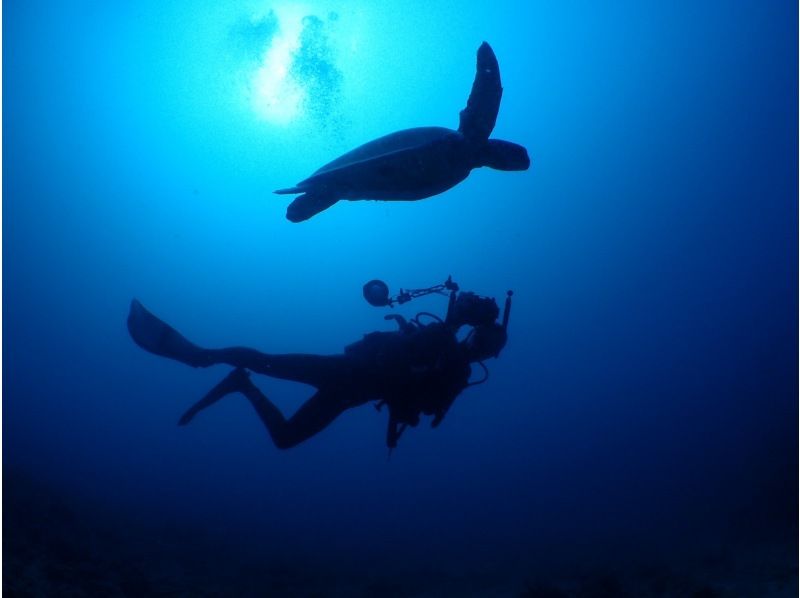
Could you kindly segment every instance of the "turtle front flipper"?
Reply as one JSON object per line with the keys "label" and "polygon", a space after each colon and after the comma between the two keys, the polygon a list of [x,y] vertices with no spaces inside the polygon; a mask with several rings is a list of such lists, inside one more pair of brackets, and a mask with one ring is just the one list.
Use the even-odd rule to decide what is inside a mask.
{"label": "turtle front flipper", "polygon": [[335,204],[339,200],[337,198],[322,194],[316,194],[312,192],[307,192],[294,199],[287,209],[286,216],[288,220],[295,223],[304,221],[325,210]]}
{"label": "turtle front flipper", "polygon": [[478,50],[477,59],[476,74],[466,108],[460,112],[459,132],[471,140],[486,140],[494,129],[502,95],[502,89],[498,62],[494,53],[488,43],[483,42]]}

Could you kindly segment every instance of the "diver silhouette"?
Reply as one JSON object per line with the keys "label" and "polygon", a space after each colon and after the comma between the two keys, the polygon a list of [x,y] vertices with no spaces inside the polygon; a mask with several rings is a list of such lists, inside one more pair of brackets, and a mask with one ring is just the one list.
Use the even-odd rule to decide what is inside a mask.
{"label": "diver silhouette", "polygon": [[293,222],[305,221],[343,199],[356,200],[410,201],[424,199],[448,190],[465,179],[473,169],[486,166],[493,169],[508,171],[528,170],[531,162],[525,148],[513,142],[489,138],[496,121],[503,91],[497,59],[489,44],[485,42],[478,49],[474,82],[466,106],[460,113],[458,131],[442,127],[420,127],[398,131],[364,144],[326,164],[295,186],[274,191],[278,194],[299,194],[288,207],[286,217]]}
{"label": "diver silhouette", "polygon": [[[388,407],[389,416],[386,443],[392,449],[407,426],[417,426],[421,414],[432,415],[432,427],[438,426],[459,394],[467,387],[485,381],[489,374],[481,360],[497,356],[506,344],[511,292],[507,296],[502,324],[497,322],[499,309],[495,300],[468,292],[459,292],[458,286],[449,278],[444,284],[415,291],[404,291],[395,299],[388,298],[388,288],[380,281],[371,281],[364,286],[364,297],[373,305],[391,305],[395,302],[402,303],[421,295],[449,291],[448,311],[444,320],[424,311],[410,321],[396,314],[384,316],[397,322],[399,330],[369,333],[337,355],[289,354],[269,354],[245,347],[206,349],[191,342],[173,328],[153,315],[136,299],[132,300],[127,323],[132,338],[142,348],[151,353],[172,359],[193,367],[227,364],[236,368],[181,417],[178,425],[186,425],[201,411],[229,394],[239,392],[249,399],[277,448],[290,448],[317,434],[348,409],[376,400],[376,408]],[[288,419],[251,381],[248,370],[276,378],[310,384],[318,391]],[[483,365],[486,376],[477,382],[470,382],[472,363]],[[472,328],[462,340],[458,340],[457,333],[464,325]],[[429,323],[422,323],[422,317],[430,319]]]}

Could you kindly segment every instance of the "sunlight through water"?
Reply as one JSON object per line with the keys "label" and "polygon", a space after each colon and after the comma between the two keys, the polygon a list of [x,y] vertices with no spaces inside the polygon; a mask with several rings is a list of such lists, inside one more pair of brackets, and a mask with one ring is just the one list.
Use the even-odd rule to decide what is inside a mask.
{"label": "sunlight through water", "polygon": [[306,90],[293,74],[291,68],[293,57],[299,48],[303,17],[307,12],[301,5],[285,5],[273,9],[277,20],[278,30],[265,50],[260,64],[252,78],[252,100],[254,109],[259,117],[276,124],[288,124],[302,115]]}

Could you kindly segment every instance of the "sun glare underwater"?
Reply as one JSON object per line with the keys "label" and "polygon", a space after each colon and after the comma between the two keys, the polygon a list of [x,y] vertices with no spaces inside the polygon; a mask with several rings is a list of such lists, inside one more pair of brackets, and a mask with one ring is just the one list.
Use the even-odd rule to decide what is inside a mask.
{"label": "sun glare underwater", "polygon": [[[285,5],[277,7],[264,15],[254,16],[240,25],[239,33],[244,40],[250,37],[257,64],[250,77],[249,88],[253,108],[258,116],[272,123],[285,125],[305,115],[309,109],[313,109],[312,101],[332,103],[341,75],[333,61],[332,50],[324,34],[325,23],[317,16],[298,6]],[[334,21],[337,17],[336,13],[330,13],[328,17]]]}
{"label": "sun glare underwater", "polygon": [[[798,461],[797,5],[791,2],[445,2],[233,1],[105,3],[32,0],[3,6],[3,589],[11,595],[478,596],[782,596],[797,595]],[[385,280],[391,294],[444,284],[449,275],[463,290],[496,299],[500,322],[507,290],[514,293],[504,348],[445,412],[423,413],[388,452],[389,414],[366,404],[347,410],[315,436],[287,450],[277,450],[247,395],[227,395],[179,427],[179,418],[230,373],[230,366],[192,367],[145,352],[135,343],[177,339],[162,330],[135,342],[128,330],[128,311],[144,307],[202,347],[249,347],[275,354],[335,355],[397,328],[421,311],[444,318],[449,300],[437,292],[389,307],[361,296],[366,281]],[[421,201],[339,201],[300,223],[286,219],[297,185],[325,164],[371,140],[420,126],[419,139],[453,142],[453,152],[429,151],[447,165],[488,163],[451,188]],[[497,97],[483,41],[496,54],[503,94],[491,138],[527,148],[530,168],[492,156],[479,117]],[[312,386],[251,373],[252,385],[288,417],[315,393]],[[410,171],[408,161],[365,162],[358,167],[382,180]],[[486,338],[459,336],[471,352]],[[473,87],[482,96],[463,117]]]}

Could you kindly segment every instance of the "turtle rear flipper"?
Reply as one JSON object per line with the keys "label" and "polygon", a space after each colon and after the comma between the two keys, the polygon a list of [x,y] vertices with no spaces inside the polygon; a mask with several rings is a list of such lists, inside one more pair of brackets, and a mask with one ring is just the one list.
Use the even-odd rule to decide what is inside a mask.
{"label": "turtle rear flipper", "polygon": [[325,210],[338,202],[338,198],[332,197],[329,195],[324,195],[308,192],[299,196],[288,206],[286,216],[288,220],[295,223],[307,220],[317,214]]}
{"label": "turtle rear flipper", "polygon": [[482,166],[487,166],[494,169],[506,171],[514,171],[527,170],[530,165],[530,159],[526,150],[523,146],[507,141],[494,139],[490,139],[485,144],[479,158],[479,164]]}

